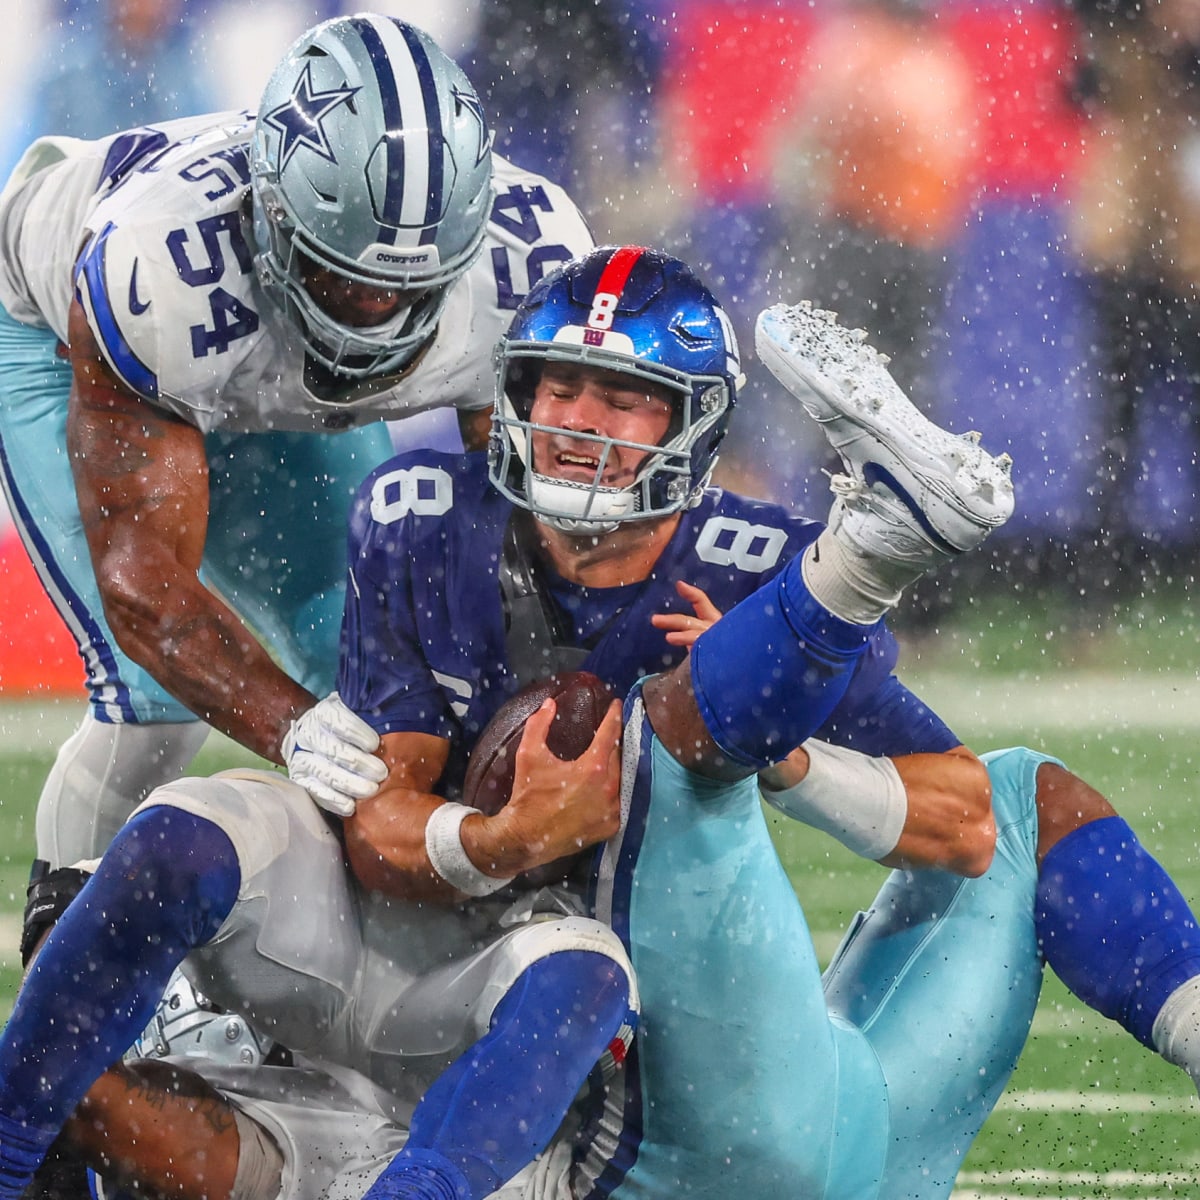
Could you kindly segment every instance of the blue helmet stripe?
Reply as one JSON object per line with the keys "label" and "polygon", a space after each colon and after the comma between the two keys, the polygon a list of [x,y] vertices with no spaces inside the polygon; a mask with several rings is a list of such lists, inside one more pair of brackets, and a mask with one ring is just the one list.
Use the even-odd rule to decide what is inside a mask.
{"label": "blue helmet stripe", "polygon": [[[370,18],[356,18],[350,22],[366,49],[377,80],[385,128],[390,131],[425,129],[427,133],[427,156],[428,166],[420,243],[435,241],[443,206],[444,154],[445,150],[435,76],[425,44],[413,29],[400,20],[391,21],[405,41],[420,93],[421,113],[405,112],[394,66],[379,30]],[[383,244],[396,244],[398,227],[416,224],[411,214],[406,222],[404,209],[406,181],[410,189],[416,180],[406,180],[406,173],[412,166],[406,159],[404,139],[387,137],[385,141],[386,163],[385,184],[378,241]]]}
{"label": "blue helmet stripe", "polygon": [[[361,39],[367,51],[377,81],[384,121],[384,130],[393,131],[404,128],[399,95],[393,70],[379,33],[370,19],[357,17],[349,23]],[[403,140],[385,137],[386,156],[385,189],[378,240],[382,244],[396,244],[396,228],[400,225],[405,169]]]}
{"label": "blue helmet stripe", "polygon": [[443,204],[442,187],[445,173],[443,158],[445,146],[442,131],[441,115],[439,110],[437,89],[432,67],[425,47],[412,28],[402,22],[397,22],[409,47],[416,68],[426,116],[425,126],[428,132],[428,185],[424,224],[419,244],[434,242],[438,233],[437,224],[442,214]]}

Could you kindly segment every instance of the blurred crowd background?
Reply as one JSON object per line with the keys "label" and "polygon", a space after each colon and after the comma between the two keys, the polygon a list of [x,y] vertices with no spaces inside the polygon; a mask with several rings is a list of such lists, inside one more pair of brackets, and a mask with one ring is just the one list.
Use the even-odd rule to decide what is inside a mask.
{"label": "blurred crowd background", "polygon": [[[980,430],[989,449],[1013,454],[1018,514],[974,561],[927,584],[903,620],[931,629],[969,594],[1013,588],[1068,598],[1088,620],[1123,596],[1192,580],[1200,543],[1200,501],[1197,497],[1200,233],[1200,0],[625,0],[378,0],[374,5],[230,0],[29,0],[10,8],[0,56],[0,170],[6,173],[31,137],[48,131],[87,137],[167,116],[257,105],[258,91],[292,37],[319,19],[368,6],[421,24],[463,65],[483,96],[501,153],[564,184],[590,220],[599,241],[645,241],[691,261],[729,309],[744,345],[749,382],[718,482],[793,504],[817,518],[827,513],[825,444],[752,357],[753,317],[768,302],[808,298],[867,331],[916,401],[954,430]],[[22,589],[20,547],[7,538],[0,568],[0,627],[19,646],[21,623],[44,618]],[[43,654],[31,685],[0,658],[0,691],[45,686],[49,660]],[[438,436],[436,430],[396,426],[398,441]],[[80,677],[71,645],[60,644],[66,678]]]}

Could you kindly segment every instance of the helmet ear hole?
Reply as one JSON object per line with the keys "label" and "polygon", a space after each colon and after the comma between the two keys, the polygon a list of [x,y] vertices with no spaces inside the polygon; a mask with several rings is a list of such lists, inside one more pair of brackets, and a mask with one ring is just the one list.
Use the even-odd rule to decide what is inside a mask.
{"label": "helmet ear hole", "polygon": [[[300,330],[310,355],[329,369],[352,378],[399,370],[433,335],[449,288],[470,266],[482,247],[491,205],[491,140],[476,93],[463,73],[424,32],[400,20],[366,13],[324,22],[303,34],[271,76],[257,112],[253,150],[252,183],[259,278]],[[296,270],[296,243],[320,266],[351,281],[377,288],[423,291],[437,302],[413,307],[413,320],[365,327],[336,321],[309,300]]]}

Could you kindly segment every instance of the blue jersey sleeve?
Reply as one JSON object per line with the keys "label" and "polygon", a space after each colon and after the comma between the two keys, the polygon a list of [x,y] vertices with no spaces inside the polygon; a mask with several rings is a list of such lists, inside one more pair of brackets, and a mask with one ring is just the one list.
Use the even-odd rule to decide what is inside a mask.
{"label": "blue jersey sleeve", "polygon": [[452,741],[452,754],[467,749],[516,683],[507,669],[503,606],[498,574],[500,549],[511,506],[488,482],[486,454],[450,454],[424,449],[396,456],[371,474],[361,488],[350,520],[349,570],[338,679],[343,700],[381,734],[402,731],[426,733]]}
{"label": "blue jersey sleeve", "polygon": [[852,748],[868,755],[894,757],[908,754],[944,752],[961,744],[961,740],[942,720],[939,716],[894,676],[889,676],[874,690],[867,708],[858,710],[845,701],[816,736],[824,740]]}
{"label": "blue jersey sleeve", "polygon": [[445,693],[432,672],[422,644],[414,595],[417,585],[413,575],[441,558],[435,552],[439,530],[427,527],[411,512],[390,520],[388,495],[403,457],[378,468],[361,486],[350,519],[348,537],[348,580],[341,635],[338,690],[344,702],[381,734],[400,730],[420,732],[451,738],[455,724]]}

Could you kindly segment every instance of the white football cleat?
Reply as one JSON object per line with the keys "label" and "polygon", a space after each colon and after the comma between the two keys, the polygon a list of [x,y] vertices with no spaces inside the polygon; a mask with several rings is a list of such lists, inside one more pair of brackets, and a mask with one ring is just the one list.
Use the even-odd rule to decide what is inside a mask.
{"label": "white football cleat", "polygon": [[865,343],[865,333],[838,325],[835,314],[805,304],[772,306],[758,316],[755,346],[760,359],[821,426],[849,474],[834,477],[835,502],[829,526],[865,553],[918,567],[934,565],[974,548],[1011,516],[1014,505],[1010,456],[993,457],[980,447],[978,432],[955,436],[932,422],[914,406],[886,370],[887,358]]}

